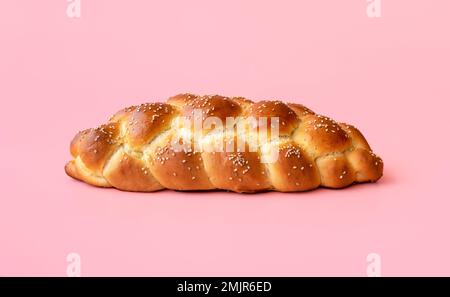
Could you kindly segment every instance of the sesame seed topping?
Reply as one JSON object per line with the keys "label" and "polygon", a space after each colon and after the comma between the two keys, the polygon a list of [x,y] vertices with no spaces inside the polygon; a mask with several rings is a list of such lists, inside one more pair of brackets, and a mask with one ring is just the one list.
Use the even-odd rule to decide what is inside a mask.
{"label": "sesame seed topping", "polygon": [[285,155],[285,157],[289,158],[293,156],[299,158],[301,157],[301,153],[300,149],[294,146],[288,146]]}

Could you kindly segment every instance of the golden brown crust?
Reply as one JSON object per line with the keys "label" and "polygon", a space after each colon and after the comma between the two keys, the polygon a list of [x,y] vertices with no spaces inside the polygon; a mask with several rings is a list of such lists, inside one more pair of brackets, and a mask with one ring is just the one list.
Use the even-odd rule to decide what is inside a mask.
{"label": "golden brown crust", "polygon": [[194,110],[201,110],[202,114],[202,121],[206,118],[211,116],[218,117],[221,121],[225,122],[226,117],[235,117],[239,115],[242,110],[239,104],[229,98],[218,95],[197,96],[188,94],[189,95],[181,95],[173,97],[168,100],[168,103],[174,102],[176,105],[180,107],[180,115],[189,119],[193,117]]}
{"label": "golden brown crust", "polygon": [[339,125],[347,134],[351,140],[354,147],[363,148],[366,150],[371,151],[371,149],[368,143],[360,131],[356,128],[354,126],[343,123],[339,123]]}
{"label": "golden brown crust", "polygon": [[317,158],[316,163],[320,173],[321,185],[325,187],[336,188],[340,188],[345,187],[353,183],[355,179],[353,170],[349,164],[344,154],[332,154]]}
{"label": "golden brown crust", "polygon": [[87,183],[95,186],[104,187],[112,187],[109,183],[104,177],[93,174],[83,163],[79,157],[68,162],[65,166],[65,170],[66,174],[78,180],[83,181]]}
{"label": "golden brown crust", "polygon": [[347,158],[349,163],[352,167],[355,173],[355,182],[364,182],[369,181],[374,182],[378,180],[382,176],[383,172],[383,162],[380,157],[376,156],[373,152],[359,148],[357,148],[346,153]]}
{"label": "golden brown crust", "polygon": [[153,176],[150,172],[150,169],[142,158],[138,158],[121,150],[113,156],[104,169],[104,175],[107,181],[114,187],[121,190],[130,191],[155,191],[165,188]]}
{"label": "golden brown crust", "polygon": [[261,102],[254,103],[248,110],[244,116],[247,117],[252,116],[256,118],[262,117],[266,117],[268,120],[267,124],[267,128],[270,129],[272,123],[270,118],[274,117],[278,118],[279,131],[279,135],[282,136],[290,135],[298,125],[299,119],[296,114],[295,111],[290,108],[284,103],[280,101],[259,101]]}
{"label": "golden brown crust", "polygon": [[206,171],[209,173],[210,181],[216,188],[239,192],[253,192],[266,190],[271,188],[264,164],[261,163],[259,155],[257,152],[247,152],[216,152],[204,153],[203,157]]}
{"label": "golden brown crust", "polygon": [[308,115],[303,118],[299,127],[295,132],[292,139],[299,144],[310,155],[317,157],[328,153],[344,151],[352,146],[352,142],[348,134],[336,122],[329,118],[319,115]]}
{"label": "golden brown crust", "polygon": [[122,121],[124,128],[124,140],[132,149],[138,149],[142,146],[148,144],[153,138],[161,133],[161,132],[170,128],[172,119],[176,117],[177,113],[175,108],[169,104],[159,103],[148,103],[137,106],[122,117]]}
{"label": "golden brown crust", "polygon": [[[79,132],[71,142],[70,149],[73,159],[65,165],[65,171],[69,176],[93,185],[103,187],[114,187],[121,190],[150,192],[166,188],[177,190],[205,190],[220,189],[238,192],[254,192],[272,190],[285,192],[310,190],[319,187],[342,188],[357,182],[375,182],[383,175],[383,161],[373,153],[367,141],[358,129],[345,123],[338,123],[329,118],[315,113],[303,105],[278,101],[261,101],[256,103],[243,97],[201,96],[190,94],[179,94],[168,99],[166,103],[149,103],[125,108],[113,115],[105,125]],[[193,146],[178,150],[173,150],[172,143],[181,134],[180,142],[192,138],[194,126],[186,126],[180,119],[184,117],[191,120],[194,110],[200,110],[202,119],[215,116],[225,124],[227,117],[241,118],[253,117],[257,120],[262,117],[269,119],[267,130],[271,125],[270,118],[278,117],[280,139],[250,150],[246,141],[244,151],[237,149],[237,134],[223,138],[223,151],[198,151]],[[202,127],[202,145],[210,148],[216,136],[212,127]],[[279,152],[275,162],[264,163],[261,159],[267,155],[267,147]],[[232,152],[225,150],[230,139],[234,139]],[[245,136],[256,136],[247,128]]]}
{"label": "golden brown crust", "polygon": [[287,144],[280,145],[279,154],[277,161],[267,165],[269,169],[272,184],[276,190],[286,192],[312,190],[320,185],[320,177],[315,163],[298,145],[291,141],[290,140]]}
{"label": "golden brown crust", "polygon": [[150,154],[152,161],[149,162],[151,171],[153,175],[165,188],[176,190],[207,190],[216,188],[210,183],[208,176],[203,167],[203,162],[201,153],[189,151],[175,151],[172,146],[166,144],[165,146],[159,147]]}
{"label": "golden brown crust", "polygon": [[116,122],[103,125],[97,128],[85,130],[77,134],[71,144],[71,152],[74,157],[78,156],[85,166],[97,176],[102,176],[104,166],[107,161],[115,150],[119,140],[119,123]]}
{"label": "golden brown crust", "polygon": [[306,107],[300,104],[294,103],[288,103],[287,105],[296,113],[299,118],[302,118],[308,115],[314,115],[315,113],[313,111]]}

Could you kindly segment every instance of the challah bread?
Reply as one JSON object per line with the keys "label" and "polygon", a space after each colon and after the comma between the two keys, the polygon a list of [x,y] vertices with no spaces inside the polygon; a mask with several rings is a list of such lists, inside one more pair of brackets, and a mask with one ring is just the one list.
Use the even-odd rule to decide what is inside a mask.
{"label": "challah bread", "polygon": [[[65,165],[65,171],[69,176],[95,186],[116,188],[121,190],[150,192],[167,188],[175,190],[209,190],[220,189],[238,192],[255,192],[271,190],[285,192],[310,190],[319,187],[340,188],[361,182],[376,182],[383,174],[383,161],[374,154],[364,137],[354,126],[338,123],[299,104],[268,101],[253,102],[242,97],[200,96],[189,94],[181,94],[168,99],[166,103],[148,103],[126,108],[113,115],[106,124],[79,132],[71,142],[70,149],[73,159]],[[195,127],[180,120],[192,120],[197,109],[203,119],[213,117],[225,122],[229,118],[249,118],[278,120],[278,138],[259,145],[256,150],[240,150],[236,148],[238,133],[234,130],[233,134],[224,136],[224,142],[232,143],[233,150],[212,151],[174,148],[173,143],[192,141]],[[203,126],[200,130],[200,140],[208,147],[212,147],[211,127]],[[277,159],[272,162],[261,162],[267,148],[277,150]],[[247,127],[244,133],[248,136],[254,132]],[[250,146],[246,140],[245,149]]]}

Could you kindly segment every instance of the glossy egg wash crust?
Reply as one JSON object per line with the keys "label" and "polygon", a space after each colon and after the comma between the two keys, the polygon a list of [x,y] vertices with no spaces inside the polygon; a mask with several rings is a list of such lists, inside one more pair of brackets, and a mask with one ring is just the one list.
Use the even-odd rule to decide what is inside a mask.
{"label": "glossy egg wash crust", "polygon": [[[355,183],[376,182],[383,174],[383,161],[373,153],[368,143],[359,130],[348,124],[336,122],[328,117],[317,114],[303,105],[278,101],[265,101],[255,102],[241,97],[201,96],[190,94],[181,94],[168,99],[166,103],[148,103],[126,108],[113,115],[106,124],[79,132],[71,142],[70,151],[73,159],[66,164],[65,171],[69,176],[95,186],[116,188],[121,190],[147,192],[169,189],[185,191],[196,190],[225,190],[237,192],[252,192],[271,191],[290,192],[311,190],[321,186],[331,188],[343,188]],[[278,159],[272,163],[261,163],[262,151],[222,152],[197,152],[193,150],[175,151],[170,143],[180,126],[180,117],[189,118],[196,109],[201,111],[204,117],[213,116],[225,121],[226,117],[279,117],[279,139],[272,144],[278,151]]]}

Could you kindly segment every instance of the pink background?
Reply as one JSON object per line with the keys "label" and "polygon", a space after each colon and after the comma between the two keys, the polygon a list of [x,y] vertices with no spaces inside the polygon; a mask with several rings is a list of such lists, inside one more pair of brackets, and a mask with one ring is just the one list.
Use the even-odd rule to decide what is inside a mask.
{"label": "pink background", "polygon": [[[82,0],[81,19],[67,18],[65,0],[28,1],[8,0],[0,4],[0,97],[2,101],[1,137],[0,275],[66,275],[66,255],[72,251],[81,255],[81,275],[262,275],[366,275],[366,256],[374,251],[382,257],[382,275],[450,275],[450,218],[448,117],[450,94],[450,0],[382,0],[382,17],[374,20],[366,16],[366,0],[252,1],[221,0],[137,1]],[[70,157],[68,145],[75,132],[104,122],[109,115],[127,105],[164,99],[180,92],[213,93],[245,96],[255,100],[279,98],[302,103],[319,112],[356,125],[364,132],[373,148],[385,160],[385,175],[379,183],[355,186],[344,190],[319,190],[307,193],[242,195],[230,193],[184,193],[168,191],[142,194],[95,188],[75,181],[65,175],[62,167]]]}

